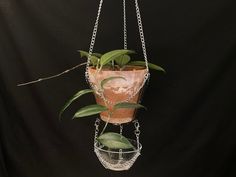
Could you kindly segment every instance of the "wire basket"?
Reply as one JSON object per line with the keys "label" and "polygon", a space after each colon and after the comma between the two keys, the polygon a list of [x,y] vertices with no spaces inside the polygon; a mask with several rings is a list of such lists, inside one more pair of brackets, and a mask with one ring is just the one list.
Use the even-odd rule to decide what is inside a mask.
{"label": "wire basket", "polygon": [[94,150],[98,158],[101,163],[105,168],[110,170],[117,171],[129,170],[131,166],[132,166],[137,159],[140,154],[142,147],[142,145],[137,143],[136,140],[133,140],[129,139],[129,140],[135,148],[133,149],[110,149],[104,146],[98,142],[95,142],[94,146]]}

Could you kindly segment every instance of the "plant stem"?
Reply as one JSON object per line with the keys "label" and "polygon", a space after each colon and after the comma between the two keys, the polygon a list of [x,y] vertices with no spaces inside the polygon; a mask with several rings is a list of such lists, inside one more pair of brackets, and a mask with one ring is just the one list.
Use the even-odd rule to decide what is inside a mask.
{"label": "plant stem", "polygon": [[100,69],[99,68],[100,59],[99,58],[96,66],[96,70]]}
{"label": "plant stem", "polygon": [[109,111],[109,116],[103,129],[100,134],[101,136],[103,134],[107,126],[110,119],[112,115],[112,113],[113,112]]}
{"label": "plant stem", "polygon": [[113,71],[115,67],[114,64],[115,66],[114,61],[115,60],[112,60],[112,67]]}
{"label": "plant stem", "polygon": [[43,81],[55,78],[63,75],[79,67],[83,65],[85,65],[88,63],[86,62],[79,64],[73,67],[62,72],[58,74],[54,75],[48,77],[40,78],[36,80],[24,83],[19,84],[16,86],[23,86],[37,83]]}

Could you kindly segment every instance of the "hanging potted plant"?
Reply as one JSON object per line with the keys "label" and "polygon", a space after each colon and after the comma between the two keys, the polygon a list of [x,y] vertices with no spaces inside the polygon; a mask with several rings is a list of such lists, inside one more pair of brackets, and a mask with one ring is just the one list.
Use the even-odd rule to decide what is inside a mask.
{"label": "hanging potted plant", "polygon": [[[138,120],[134,120],[136,110],[140,108],[146,108],[140,104],[140,98],[145,84],[149,77],[149,69],[152,69],[165,72],[163,68],[147,61],[147,56],[143,29],[140,11],[139,9],[138,0],[135,0],[135,7],[143,53],[144,57],[144,61],[135,60],[130,56],[136,52],[127,49],[127,40],[126,19],[125,0],[123,0],[124,34],[124,49],[110,51],[104,54],[93,53],[94,44],[95,44],[99,21],[103,0],[100,0],[97,16],[95,23],[89,50],[89,52],[79,51],[81,56],[87,58],[87,62],[75,66],[63,72],[56,75],[17,85],[21,86],[35,83],[54,78],[62,75],[83,65],[86,65],[86,70],[85,75],[90,87],[89,89],[80,90],[70,99],[66,103],[61,110],[59,117],[61,118],[64,111],[76,100],[85,94],[92,93],[95,97],[96,103],[83,107],[76,111],[72,119],[77,119],[83,117],[87,117],[99,114],[105,125],[101,132],[99,130],[100,119],[95,120],[95,125],[94,150],[98,158],[105,168],[118,171],[127,170],[131,167],[140,154],[142,146],[139,141],[139,135],[140,133]],[[123,136],[122,132],[123,128],[122,124],[127,123],[132,121],[134,123],[136,140],[132,140]],[[108,123],[120,126],[120,132],[105,132]]]}
{"label": "hanging potted plant", "polygon": [[[96,104],[89,105],[79,109],[74,115],[73,119],[100,114],[100,118],[107,124],[110,123],[118,125],[130,122],[134,119],[135,110],[139,108],[146,108],[139,103],[142,89],[149,75],[148,68],[164,72],[166,71],[161,67],[151,63],[146,63],[143,61],[132,60],[131,55],[135,53],[135,51],[123,49],[121,50],[114,50],[104,54],[94,53],[90,56],[90,62],[87,66],[86,73],[87,79],[91,86],[91,89],[80,90],[70,99],[66,103],[60,112],[60,118],[64,111],[70,106],[72,102],[78,99],[82,96],[89,93],[93,93],[96,100]],[[131,143],[123,136],[113,132],[106,133],[104,137],[103,133],[105,132],[106,125],[97,140],[105,146],[115,149],[124,149],[132,147]],[[84,51],[79,51],[82,58],[83,57],[89,57],[89,53]]]}
{"label": "hanging potted plant", "polygon": [[[133,140],[125,137],[122,133],[122,124],[130,122],[134,120],[136,110],[140,108],[147,109],[142,105],[140,103],[140,99],[143,88],[146,81],[149,77],[149,69],[165,72],[163,68],[157,65],[143,61],[134,60],[131,56],[135,51],[124,49],[110,51],[104,54],[94,53],[90,54],[84,51],[79,51],[81,56],[87,58],[88,62],[79,64],[63,72],[56,75],[43,78],[33,81],[17,85],[22,86],[32,84],[57,77],[62,75],[81,66],[86,65],[86,77],[91,87],[91,88],[78,91],[72,98],[68,100],[62,108],[59,114],[59,118],[61,119],[65,110],[76,100],[82,96],[90,93],[95,96],[96,103],[78,109],[74,114],[73,119],[76,119],[84,117],[88,117],[99,114],[101,119],[105,124],[105,125],[100,133],[98,127],[100,123],[99,118],[95,122],[95,128],[94,149],[98,158],[105,168],[116,171],[127,170],[131,167],[139,155],[142,147],[139,141],[139,135],[140,133],[138,121],[134,121],[136,140]],[[109,123],[116,125],[120,125],[121,128],[119,133],[113,132],[106,132],[106,128]]]}

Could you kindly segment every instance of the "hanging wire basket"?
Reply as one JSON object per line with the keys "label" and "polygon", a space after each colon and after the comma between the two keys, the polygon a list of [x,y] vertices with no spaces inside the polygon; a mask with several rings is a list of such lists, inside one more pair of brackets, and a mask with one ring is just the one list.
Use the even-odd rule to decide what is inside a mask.
{"label": "hanging wire basket", "polygon": [[133,140],[129,139],[129,140],[134,147],[134,149],[126,149],[128,150],[122,149],[110,149],[104,146],[98,142],[95,142],[94,146],[94,150],[99,160],[103,166],[107,169],[117,171],[129,170],[132,166],[140,154],[142,147],[143,146],[139,143],[138,145],[136,140]]}
{"label": "hanging wire basket", "polygon": [[[115,171],[120,171],[129,170],[137,159],[141,154],[142,145],[139,141],[140,131],[140,126],[138,120],[134,120],[133,123],[135,128],[134,133],[136,137],[136,139],[128,139],[129,141],[133,146],[133,148],[127,149],[112,149],[107,147],[100,143],[97,139],[99,132],[100,119],[98,118],[97,118],[94,125],[95,125],[94,147],[94,151],[102,165],[107,169]],[[123,134],[123,125],[120,125],[120,134]]]}

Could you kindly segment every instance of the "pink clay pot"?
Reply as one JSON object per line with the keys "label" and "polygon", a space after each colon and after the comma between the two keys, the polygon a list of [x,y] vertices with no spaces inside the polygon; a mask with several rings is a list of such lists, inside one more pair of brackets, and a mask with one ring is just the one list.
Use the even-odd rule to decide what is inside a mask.
{"label": "pink clay pot", "polygon": [[[144,81],[146,72],[146,68],[142,67],[135,67],[131,66],[122,71],[118,70],[103,69],[98,73],[95,68],[89,67],[88,71],[91,82],[95,88],[95,96],[97,104],[107,106],[111,111],[115,103],[122,102],[128,98],[136,92],[140,87]],[[99,115],[103,121],[107,122],[114,124],[119,124],[131,122],[134,119],[135,109],[125,109],[121,108],[123,109],[118,109],[114,111],[110,118],[109,117],[108,111],[103,112]],[[120,76],[118,77],[123,77],[127,80],[121,79],[114,79],[107,82],[104,86],[103,94],[106,99],[113,103],[105,105],[104,101],[97,93],[98,88],[100,88],[101,82],[104,79],[115,76],[114,77]],[[139,101],[140,93],[141,89],[129,102],[136,103]]]}

